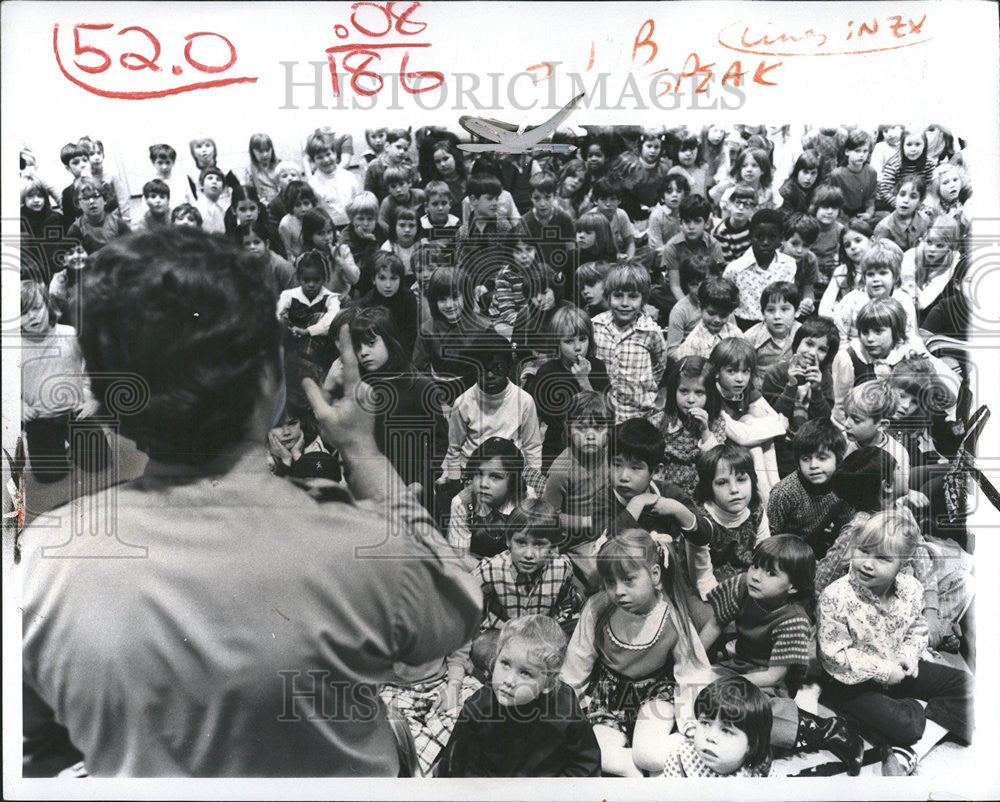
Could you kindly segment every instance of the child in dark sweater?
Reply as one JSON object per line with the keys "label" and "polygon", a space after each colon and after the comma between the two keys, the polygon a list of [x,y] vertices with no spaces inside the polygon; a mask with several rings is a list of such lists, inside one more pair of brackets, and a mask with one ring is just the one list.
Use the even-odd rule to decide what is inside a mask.
{"label": "child in dark sweater", "polygon": [[854,508],[835,494],[830,485],[830,479],[844,456],[847,444],[844,435],[828,417],[809,421],[800,428],[793,441],[794,454],[797,462],[797,470],[784,478],[772,489],[767,508],[771,536],[791,532],[799,536],[809,544],[817,555],[822,556],[854,513]]}
{"label": "child in dark sweater", "polygon": [[558,678],[567,645],[566,636],[554,620],[542,615],[529,615],[506,623],[498,639],[491,683],[482,687],[466,702],[442,756],[437,775],[441,777],[483,777],[600,776],[600,751],[592,726],[583,714],[573,690]]}

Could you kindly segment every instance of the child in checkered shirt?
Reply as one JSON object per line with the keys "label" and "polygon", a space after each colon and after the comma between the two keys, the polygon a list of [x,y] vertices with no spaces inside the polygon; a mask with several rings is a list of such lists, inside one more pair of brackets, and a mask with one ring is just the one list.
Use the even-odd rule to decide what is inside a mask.
{"label": "child in checkered shirt", "polygon": [[481,560],[472,573],[481,580],[484,599],[484,618],[479,636],[472,643],[472,661],[479,670],[486,671],[503,622],[531,614],[547,615],[557,621],[568,634],[572,632],[583,602],[573,581],[572,565],[568,557],[557,552],[562,536],[558,511],[543,500],[526,498],[508,519],[506,537],[507,549],[497,555]]}
{"label": "child in checkered shirt", "polygon": [[649,271],[637,263],[625,261],[612,268],[604,281],[604,292],[611,309],[593,318],[595,354],[607,367],[611,385],[610,397],[617,423],[635,417],[646,417],[656,426],[663,412],[655,406],[659,383],[666,366],[666,347],[661,328],[644,310],[651,290]]}

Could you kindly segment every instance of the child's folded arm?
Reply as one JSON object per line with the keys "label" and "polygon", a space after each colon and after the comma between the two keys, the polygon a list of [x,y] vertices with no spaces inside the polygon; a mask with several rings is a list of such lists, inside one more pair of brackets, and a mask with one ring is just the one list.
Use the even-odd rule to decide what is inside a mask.
{"label": "child's folded arm", "polygon": [[841,610],[839,600],[827,592],[821,595],[817,610],[818,652],[824,669],[835,679],[844,684],[854,685],[870,680],[883,684],[887,683],[894,670],[898,668],[897,661],[880,657],[856,646],[845,615]]}

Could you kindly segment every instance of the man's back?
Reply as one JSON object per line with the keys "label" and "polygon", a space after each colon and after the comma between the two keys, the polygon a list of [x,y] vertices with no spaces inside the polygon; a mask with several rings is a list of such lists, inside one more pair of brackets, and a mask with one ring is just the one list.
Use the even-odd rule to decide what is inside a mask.
{"label": "man's back", "polygon": [[[395,747],[373,684],[391,678],[393,661],[415,664],[448,654],[473,636],[482,602],[476,582],[455,564],[446,567],[432,549],[397,531],[392,537],[385,519],[343,504],[319,505],[292,484],[267,474],[262,451],[252,450],[224,475],[190,481],[143,479],[51,513],[62,520],[57,528],[30,527],[23,536],[23,679],[53,711],[84,755],[88,772],[101,776],[395,776]],[[117,535],[71,535],[71,514],[81,526],[101,518],[114,524]],[[415,528],[425,531],[431,519],[414,505]]]}

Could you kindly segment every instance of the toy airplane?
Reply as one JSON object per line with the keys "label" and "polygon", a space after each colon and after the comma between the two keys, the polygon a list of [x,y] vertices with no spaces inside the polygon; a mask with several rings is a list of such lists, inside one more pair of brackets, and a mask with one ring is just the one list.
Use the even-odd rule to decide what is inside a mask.
{"label": "toy airplane", "polygon": [[527,128],[492,119],[464,116],[459,119],[459,124],[471,134],[491,140],[489,143],[457,144],[458,149],[469,152],[488,152],[511,153],[546,152],[571,154],[577,150],[576,145],[548,142],[543,144],[543,140],[550,138],[558,127],[568,116],[583,97],[581,92],[548,121],[538,126]]}

